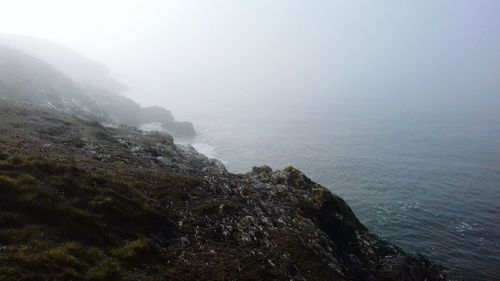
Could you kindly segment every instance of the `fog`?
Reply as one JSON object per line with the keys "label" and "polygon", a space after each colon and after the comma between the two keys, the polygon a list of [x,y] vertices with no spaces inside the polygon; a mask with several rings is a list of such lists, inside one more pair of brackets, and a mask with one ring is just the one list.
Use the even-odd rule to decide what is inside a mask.
{"label": "fog", "polygon": [[230,107],[234,111],[271,105],[290,104],[294,105],[313,104],[324,106],[345,105],[352,108],[379,107],[406,110],[410,108],[450,108],[468,106],[472,103],[482,106],[498,105],[500,82],[500,4],[497,0],[396,1],[183,1],[54,1],[20,1],[4,1],[0,13],[0,32],[30,35],[61,43],[108,66],[113,76],[129,88],[124,94],[146,105],[159,104],[171,109],[179,116],[189,119],[194,111],[204,110],[208,112]]}
{"label": "fog", "polygon": [[[23,238],[2,240],[1,256],[8,266],[0,266],[0,277],[52,279],[32,274],[32,269],[62,276],[114,279],[116,268],[128,273],[123,279],[141,279],[142,274],[186,274],[186,280],[203,271],[202,277],[250,280],[259,276],[285,276],[289,279],[323,279],[327,269],[340,278],[426,280],[447,279],[420,256],[414,259],[399,253],[399,247],[411,253],[420,253],[450,268],[452,280],[498,280],[500,260],[500,0],[210,0],[13,0],[0,2],[0,166],[1,203],[9,210],[0,220],[5,229],[0,236]],[[291,165],[344,199],[351,208],[301,177],[294,168],[272,174]],[[397,248],[366,238],[351,210],[368,229],[385,240],[397,243]],[[74,231],[87,232],[78,244],[69,241],[80,234],[66,230],[81,223]],[[88,253],[79,249],[90,244],[111,245]],[[61,229],[47,213],[63,216]],[[41,216],[30,217],[39,211],[51,222],[47,229]],[[82,122],[61,113],[101,122]],[[38,245],[32,251],[17,251],[26,245]],[[39,106],[28,112],[20,109],[30,104]],[[159,131],[171,134],[148,134],[143,131]],[[132,131],[119,124],[142,129]],[[28,210],[14,213],[19,206]],[[96,252],[99,260],[90,261]]]}

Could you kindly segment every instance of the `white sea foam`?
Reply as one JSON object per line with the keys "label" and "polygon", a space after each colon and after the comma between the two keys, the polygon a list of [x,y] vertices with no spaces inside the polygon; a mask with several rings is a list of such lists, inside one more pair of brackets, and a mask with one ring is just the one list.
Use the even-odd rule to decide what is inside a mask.
{"label": "white sea foam", "polygon": [[216,154],[217,155],[215,147],[207,143],[192,143],[191,145],[199,152],[203,154],[209,158],[216,158]]}
{"label": "white sea foam", "polygon": [[463,232],[472,230],[472,226],[469,224],[465,222],[460,222],[459,224],[455,226],[455,231],[461,233]]}
{"label": "white sea foam", "polygon": [[198,152],[204,155],[209,158],[217,159],[223,163],[226,166],[228,162],[224,160],[219,158],[218,155],[217,151],[215,147],[207,143],[203,142],[194,142],[184,141],[180,140],[182,141],[176,141],[176,144],[185,145],[189,144],[190,145],[195,148]]}

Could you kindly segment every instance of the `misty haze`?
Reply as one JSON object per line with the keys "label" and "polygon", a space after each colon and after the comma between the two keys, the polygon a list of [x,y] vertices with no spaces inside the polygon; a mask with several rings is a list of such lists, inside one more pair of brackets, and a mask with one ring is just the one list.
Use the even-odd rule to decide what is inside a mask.
{"label": "misty haze", "polygon": [[0,22],[0,280],[456,280],[500,280],[500,20],[500,2],[494,0],[422,1],[228,1],[154,1],[105,1],[19,0],[1,4]]}

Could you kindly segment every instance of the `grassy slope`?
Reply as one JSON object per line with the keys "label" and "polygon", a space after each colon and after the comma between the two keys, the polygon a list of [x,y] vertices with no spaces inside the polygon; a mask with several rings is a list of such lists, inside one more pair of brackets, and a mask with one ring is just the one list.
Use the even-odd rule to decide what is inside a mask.
{"label": "grassy slope", "polygon": [[[164,173],[159,170],[149,170],[147,174],[133,165],[114,165],[118,162],[130,163],[135,161],[128,151],[113,141],[108,130],[94,123],[86,123],[68,116],[59,115],[53,116],[42,111],[26,111],[21,108],[2,106],[0,170],[0,280],[113,280],[126,279],[145,280],[158,275],[169,276],[168,269],[165,265],[168,255],[161,253],[161,248],[149,239],[153,236],[167,242],[172,233],[171,210],[161,206],[164,200],[177,202],[182,194],[179,190],[190,189],[200,183],[198,178]],[[94,155],[81,153],[82,138],[113,147],[113,159],[105,163],[96,160]],[[172,193],[164,192],[161,201],[150,195],[156,187]]]}

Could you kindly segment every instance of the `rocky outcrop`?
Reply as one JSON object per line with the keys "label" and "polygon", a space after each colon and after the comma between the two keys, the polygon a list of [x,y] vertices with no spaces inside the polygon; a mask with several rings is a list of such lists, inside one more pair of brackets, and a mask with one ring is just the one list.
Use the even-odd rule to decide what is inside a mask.
{"label": "rocky outcrop", "polygon": [[219,161],[207,158],[190,146],[176,146],[171,136],[161,133],[147,133],[128,127],[107,128],[95,122],[85,121],[62,113],[3,103],[0,107],[0,280],[447,280],[445,269],[421,256],[410,254],[368,232],[343,200],[293,167],[277,171],[265,166],[255,168],[247,174],[230,174]]}
{"label": "rocky outcrop", "polygon": [[156,106],[146,107],[142,107],[137,103],[130,99],[120,95],[115,94],[90,86],[86,86],[85,89],[88,96],[98,104],[101,110],[109,114],[112,119],[112,122],[120,124],[125,124],[129,126],[139,127],[144,124],[153,123],[159,123],[161,129],[176,137],[187,138],[193,138],[196,134],[193,125],[189,122],[180,122],[175,120],[171,112],[162,107]]}

